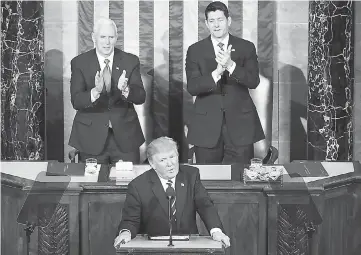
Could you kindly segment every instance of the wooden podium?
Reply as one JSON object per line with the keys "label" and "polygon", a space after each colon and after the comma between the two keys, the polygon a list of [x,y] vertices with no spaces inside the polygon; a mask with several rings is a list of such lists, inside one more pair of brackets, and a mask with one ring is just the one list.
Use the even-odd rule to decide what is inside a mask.
{"label": "wooden podium", "polygon": [[225,254],[224,248],[223,248],[221,243],[213,240],[210,236],[191,236],[189,241],[173,241],[174,246],[168,247],[169,241],[148,240],[147,236],[138,235],[128,243],[123,245],[117,250],[117,254],[135,254],[142,255],[155,254],[159,255],[172,254],[182,254],[193,255],[204,254],[221,255]]}

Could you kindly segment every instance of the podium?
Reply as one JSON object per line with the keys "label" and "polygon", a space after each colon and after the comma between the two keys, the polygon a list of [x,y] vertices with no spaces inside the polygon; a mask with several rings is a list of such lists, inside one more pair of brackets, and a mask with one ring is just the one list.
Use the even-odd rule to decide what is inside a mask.
{"label": "podium", "polygon": [[118,249],[117,248],[116,254],[127,254],[148,255],[155,254],[159,255],[172,254],[179,254],[196,255],[203,254],[222,255],[226,253],[220,242],[215,241],[209,236],[190,236],[190,241],[173,241],[173,247],[168,247],[169,241],[149,240],[147,236],[139,235],[133,239],[129,242],[123,245]]}

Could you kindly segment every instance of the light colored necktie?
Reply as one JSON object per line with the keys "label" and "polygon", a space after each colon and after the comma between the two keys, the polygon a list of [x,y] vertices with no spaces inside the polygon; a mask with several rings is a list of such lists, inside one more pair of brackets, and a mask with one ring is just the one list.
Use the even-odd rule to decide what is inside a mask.
{"label": "light colored necktie", "polygon": [[[171,198],[171,209],[172,217],[175,221],[176,209],[176,196],[175,196]],[[170,180],[168,180],[167,185],[168,185],[167,190],[168,190],[169,188],[174,195],[175,191],[173,187],[172,186],[173,182]]]}
{"label": "light colored necktie", "polygon": [[111,72],[109,64],[110,60],[109,59],[105,59],[104,62],[106,65],[103,72],[104,83],[107,93],[109,93],[111,89]]}

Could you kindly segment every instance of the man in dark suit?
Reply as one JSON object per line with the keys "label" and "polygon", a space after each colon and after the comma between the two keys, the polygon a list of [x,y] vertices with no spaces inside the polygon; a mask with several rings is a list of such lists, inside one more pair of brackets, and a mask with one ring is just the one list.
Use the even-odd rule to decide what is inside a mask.
{"label": "man in dark suit", "polygon": [[139,147],[145,142],[138,117],[133,104],[141,104],[145,102],[146,96],[140,74],[140,63],[138,57],[129,53],[114,48],[117,38],[117,29],[115,24],[111,19],[100,18],[95,25],[92,37],[96,48],[75,57],[71,62],[71,103],[77,111],[74,120],[69,144],[80,151],[80,158],[82,162],[87,158],[96,158],[98,163],[113,164],[120,160],[139,163]]}
{"label": "man in dark suit", "polygon": [[125,202],[122,214],[122,219],[119,228],[119,233],[114,242],[115,247],[121,244],[129,241],[139,233],[146,234],[153,236],[164,236],[169,235],[169,222],[168,203],[166,193],[170,190],[175,191],[175,196],[171,201],[172,227],[174,234],[198,234],[196,223],[196,212],[198,212],[205,225],[210,232],[213,239],[221,242],[227,247],[230,245],[228,236],[223,233],[220,219],[211,199],[200,180],[199,170],[191,166],[179,166],[177,144],[171,138],[165,137],[160,137],[148,145],[147,152],[147,156],[152,169],[142,174],[129,183]]}
{"label": "man in dark suit", "polygon": [[205,10],[205,23],[212,35],[190,46],[187,52],[186,64],[187,86],[189,93],[196,97],[188,131],[188,137],[189,143],[195,145],[196,163],[249,163],[254,154],[253,144],[265,138],[257,111],[248,90],[257,88],[259,81],[259,67],[255,47],[253,43],[231,35],[228,31],[231,21],[226,5],[221,2],[211,2]]}

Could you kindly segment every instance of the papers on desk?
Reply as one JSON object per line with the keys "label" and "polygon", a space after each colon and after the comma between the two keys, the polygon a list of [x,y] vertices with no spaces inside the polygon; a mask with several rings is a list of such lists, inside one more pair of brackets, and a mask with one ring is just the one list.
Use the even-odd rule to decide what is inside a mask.
{"label": "papers on desk", "polygon": [[[175,241],[189,241],[190,237],[190,235],[174,235],[173,237],[172,235],[172,240]],[[148,236],[148,239],[151,240],[166,241],[170,239],[170,237],[168,236]]]}

